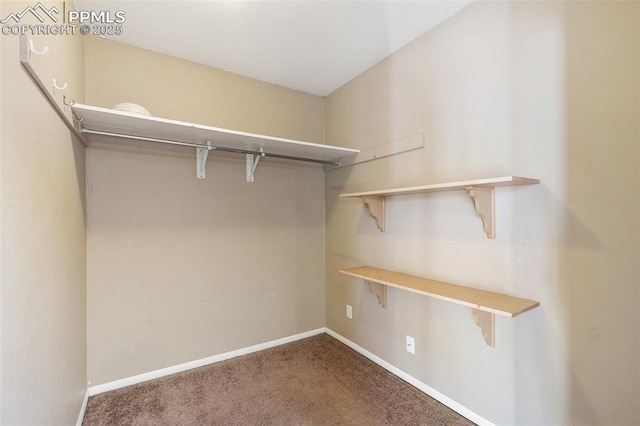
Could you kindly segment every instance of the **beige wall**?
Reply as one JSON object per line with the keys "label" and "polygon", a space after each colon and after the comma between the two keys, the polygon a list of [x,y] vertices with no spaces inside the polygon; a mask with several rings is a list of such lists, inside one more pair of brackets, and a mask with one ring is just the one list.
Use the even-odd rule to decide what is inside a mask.
{"label": "beige wall", "polygon": [[[0,425],[49,424],[75,424],[86,389],[86,282],[84,205],[85,193],[84,148],[70,133],[20,66],[18,37],[1,35],[0,40],[0,230],[2,234],[0,282]],[[69,84],[68,94],[74,99],[83,101],[83,45],[81,37],[52,36],[35,38],[36,47],[49,46],[50,54],[33,59],[34,65],[43,76],[56,76]],[[10,12],[20,12],[32,2],[1,2],[0,15],[4,17]]]}
{"label": "beige wall", "polygon": [[110,107],[121,102],[133,102],[145,106],[155,116],[255,133],[321,143],[324,136],[323,99],[318,97],[186,61],[178,61],[150,51],[110,42],[103,39],[89,37],[86,51],[87,95],[88,102],[97,106]]}
{"label": "beige wall", "polygon": [[[195,179],[195,150],[134,144],[108,143],[87,150],[88,190],[88,371],[90,383],[95,385],[303,332],[324,326],[324,174],[320,167],[264,159],[259,163],[254,184],[245,182],[245,156],[215,153],[209,155],[206,180]],[[317,142],[323,140],[323,99],[105,40],[88,38],[86,42],[86,91],[88,104],[106,106],[125,101],[140,103],[158,116]]]}
{"label": "beige wall", "polygon": [[[639,424],[639,360],[640,163],[639,159],[639,6],[638,2],[572,3],[483,2],[474,4],[329,96],[326,101],[326,142],[362,148],[372,147],[424,132],[426,149],[326,173],[327,326],[409,373],[488,420],[500,424]],[[539,300],[542,307],[515,319],[496,318],[496,348],[486,346],[467,308],[390,288],[387,309],[381,309],[362,281],[337,274],[339,268],[367,264]],[[338,192],[496,176],[512,174],[540,178],[541,186],[497,189],[497,239],[488,240],[465,192],[391,198],[387,205],[387,232],[380,233],[358,199],[337,200]],[[416,355],[404,351],[405,334],[416,338]],[[354,305],[354,320],[345,319],[346,303]]]}
{"label": "beige wall", "polygon": [[[1,169],[2,159],[2,135],[4,111],[2,99],[3,99],[3,88],[4,84],[3,75],[3,61],[2,56],[3,45],[1,40],[0,43],[0,196],[3,187],[2,168]],[[2,322],[3,318],[3,307],[1,302],[0,303],[0,379],[2,376],[2,364],[3,332]],[[2,256],[3,250],[3,230],[2,223],[3,211],[3,204],[2,197],[0,197],[0,257]],[[3,293],[3,281],[2,277],[3,269],[1,261],[0,263],[0,300],[4,300]],[[3,388],[0,384],[0,421],[3,416]],[[0,2],[0,14],[5,13],[2,5]]]}

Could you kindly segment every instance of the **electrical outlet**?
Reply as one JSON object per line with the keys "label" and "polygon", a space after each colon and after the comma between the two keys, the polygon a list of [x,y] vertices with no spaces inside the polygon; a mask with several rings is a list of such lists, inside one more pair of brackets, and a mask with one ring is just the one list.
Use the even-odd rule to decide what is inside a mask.
{"label": "electrical outlet", "polygon": [[353,313],[352,306],[347,304],[346,307],[346,315],[348,319],[352,319],[353,317]]}
{"label": "electrical outlet", "polygon": [[406,338],[406,350],[411,353],[414,354],[415,354],[415,339],[412,337],[407,335]]}

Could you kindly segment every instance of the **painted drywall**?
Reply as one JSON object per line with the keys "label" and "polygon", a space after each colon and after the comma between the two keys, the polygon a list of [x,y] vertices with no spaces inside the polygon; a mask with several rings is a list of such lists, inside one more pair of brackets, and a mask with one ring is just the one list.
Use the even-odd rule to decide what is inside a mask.
{"label": "painted drywall", "polygon": [[[84,148],[71,134],[20,66],[18,36],[0,35],[0,91],[0,218],[1,241],[0,302],[0,425],[48,424],[75,424],[86,390],[86,247],[84,211],[85,193]],[[61,36],[33,37],[37,49],[49,46],[49,54],[41,57],[33,55],[33,65],[47,82],[55,75],[59,82],[68,82],[70,99],[83,100],[83,43],[81,37]],[[22,11],[33,2],[1,2],[0,16]]]}
{"label": "painted drywall", "polygon": [[88,101],[108,108],[122,102],[133,102],[144,106],[155,116],[249,132],[322,143],[324,134],[324,103],[322,98],[186,61],[178,61],[168,56],[90,36],[87,40],[86,72],[88,80],[86,88]]}
{"label": "painted drywall", "polygon": [[[245,156],[211,152],[204,181],[195,179],[195,150],[111,141],[87,149],[88,197],[88,372],[92,386],[304,332],[324,326],[324,179],[321,167],[263,159],[257,168],[255,183],[245,182]],[[323,99],[106,40],[90,38],[86,40],[86,91],[88,104],[108,107],[120,102],[137,102],[158,116],[319,143],[323,138]]]}
{"label": "painted drywall", "polygon": [[[327,326],[495,424],[639,424],[639,264],[640,246],[639,127],[639,4],[635,2],[477,2],[330,95],[326,100],[326,142],[365,149],[424,133],[426,148],[326,173]],[[363,281],[338,274],[340,267],[370,265],[541,301],[541,307],[514,319],[496,317],[496,348],[487,347],[467,308],[394,289],[388,289],[388,309],[381,309]],[[542,179],[540,185],[496,190],[497,239],[488,240],[466,192],[387,198],[386,233],[381,233],[358,199],[337,199],[340,192],[462,180],[512,174]],[[416,355],[409,354],[404,347],[406,334],[416,338]],[[354,306],[353,321],[345,318],[345,304]]]}
{"label": "painted drywall", "polygon": [[[1,166],[2,162],[2,137],[3,119],[2,121],[3,113],[3,103],[0,101],[0,195],[3,187],[2,170]],[[0,258],[2,255],[3,248],[2,240],[3,231],[2,228],[2,206],[3,204],[2,197],[0,197]],[[0,52],[0,99],[3,99],[3,87],[4,85],[2,77],[3,73],[3,65],[2,55]],[[2,325],[3,311],[2,303],[0,303],[0,341],[3,342],[3,329]],[[2,273],[2,263],[0,260],[0,300],[4,300],[3,296]],[[3,413],[3,390],[1,385],[0,387],[0,419],[2,419]],[[1,368],[2,358],[2,345],[0,342],[0,377],[2,372]],[[1,15],[4,11],[2,4],[0,2],[0,13]],[[2,43],[0,40],[0,50],[2,47]]]}

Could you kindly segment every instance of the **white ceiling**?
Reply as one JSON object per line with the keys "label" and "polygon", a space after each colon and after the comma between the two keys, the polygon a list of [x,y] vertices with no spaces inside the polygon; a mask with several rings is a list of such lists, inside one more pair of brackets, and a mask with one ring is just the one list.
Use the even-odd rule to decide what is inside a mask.
{"label": "white ceiling", "polygon": [[113,40],[192,61],[260,80],[321,96],[327,95],[469,4],[473,0],[380,0],[372,1],[326,0],[198,1],[74,0],[78,10],[125,10],[126,21],[123,25],[123,34],[109,37]]}

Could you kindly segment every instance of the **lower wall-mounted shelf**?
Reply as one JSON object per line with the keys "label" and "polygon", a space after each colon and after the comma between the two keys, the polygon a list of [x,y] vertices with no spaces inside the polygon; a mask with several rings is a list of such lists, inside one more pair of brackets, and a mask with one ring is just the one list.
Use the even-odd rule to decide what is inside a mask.
{"label": "lower wall-mounted shelf", "polygon": [[495,239],[495,212],[494,191],[497,186],[513,186],[537,184],[541,181],[536,179],[514,176],[501,177],[448,183],[443,183],[392,189],[340,194],[340,198],[351,197],[359,197],[368,208],[371,215],[375,218],[378,227],[383,233],[385,229],[385,199],[389,196],[407,195],[446,191],[467,190],[474,203],[476,211],[482,220],[484,230],[488,238]]}
{"label": "lower wall-mounted shelf", "polygon": [[342,269],[340,273],[360,278],[369,284],[371,292],[375,294],[379,303],[384,309],[387,305],[387,285],[404,290],[444,300],[471,308],[476,324],[481,327],[485,341],[490,346],[495,347],[495,314],[512,318],[539,306],[539,302],[507,295],[453,284],[405,274],[368,266],[363,266],[354,268]]}

